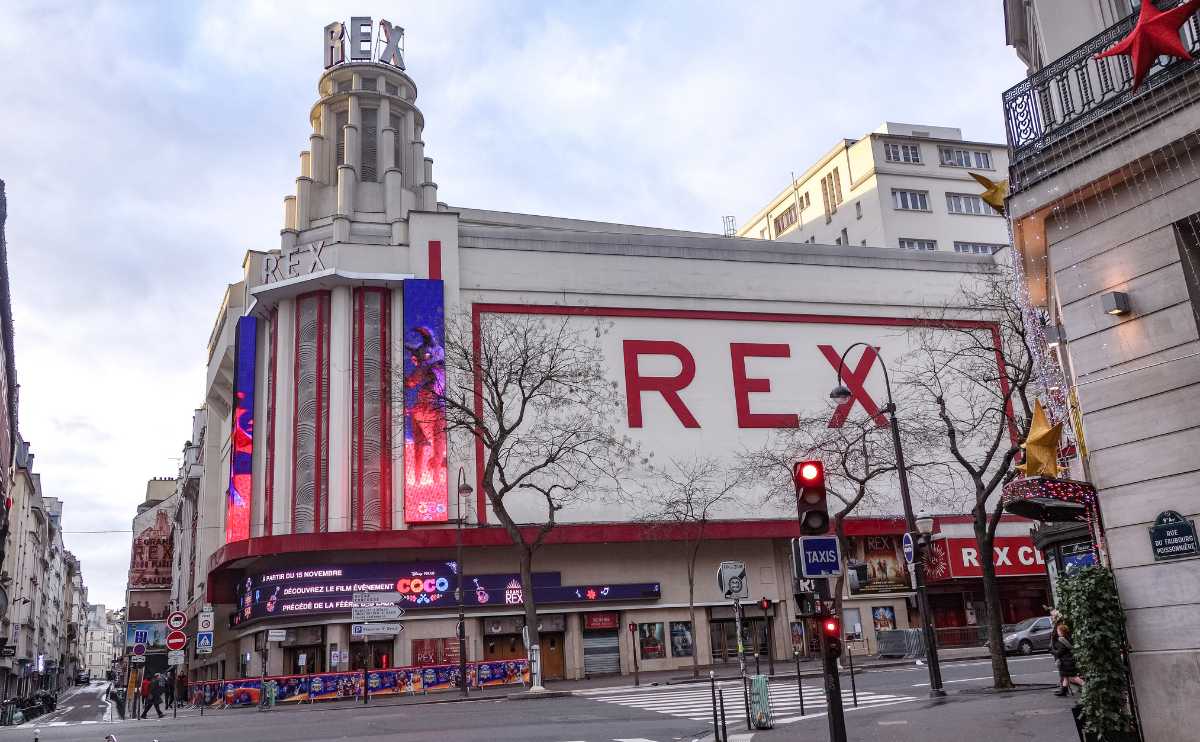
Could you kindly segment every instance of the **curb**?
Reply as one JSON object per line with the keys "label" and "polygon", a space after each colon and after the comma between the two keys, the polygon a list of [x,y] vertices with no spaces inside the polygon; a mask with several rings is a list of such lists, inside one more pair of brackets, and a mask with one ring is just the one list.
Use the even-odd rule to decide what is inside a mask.
{"label": "curb", "polygon": [[510,694],[504,697],[508,700],[515,701],[535,700],[570,697],[576,694],[574,692],[565,690],[546,690],[536,692],[532,691]]}

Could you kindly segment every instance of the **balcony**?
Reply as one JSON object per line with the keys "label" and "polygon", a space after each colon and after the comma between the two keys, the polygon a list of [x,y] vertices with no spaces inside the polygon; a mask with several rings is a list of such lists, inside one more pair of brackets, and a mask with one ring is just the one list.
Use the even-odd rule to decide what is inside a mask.
{"label": "balcony", "polygon": [[[1194,15],[1181,29],[1182,44],[1194,57],[1193,61],[1160,56],[1139,88],[1133,91],[1131,59],[1125,55],[1095,59],[1095,55],[1112,46],[1127,35],[1138,19],[1135,12],[1041,69],[1002,94],[1010,152],[1010,193],[1016,193],[1065,169],[1109,145],[1200,99],[1200,93],[1192,90],[1187,79],[1200,63],[1200,15]],[[1165,9],[1179,2],[1157,3]]]}

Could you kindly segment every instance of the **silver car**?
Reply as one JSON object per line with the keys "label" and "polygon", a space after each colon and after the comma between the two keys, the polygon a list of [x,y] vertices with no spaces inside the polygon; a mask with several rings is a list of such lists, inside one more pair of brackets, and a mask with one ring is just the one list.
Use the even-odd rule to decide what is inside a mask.
{"label": "silver car", "polygon": [[1005,652],[1016,652],[1023,655],[1028,655],[1035,651],[1049,650],[1054,631],[1050,616],[1028,618],[1017,624],[1003,637]]}

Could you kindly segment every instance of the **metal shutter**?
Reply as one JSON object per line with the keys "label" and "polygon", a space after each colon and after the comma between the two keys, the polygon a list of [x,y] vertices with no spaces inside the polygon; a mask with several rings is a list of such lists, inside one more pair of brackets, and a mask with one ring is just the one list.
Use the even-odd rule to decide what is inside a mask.
{"label": "metal shutter", "polygon": [[583,636],[584,658],[584,670],[586,675],[615,674],[620,672],[619,642],[619,631],[597,631],[585,632]]}

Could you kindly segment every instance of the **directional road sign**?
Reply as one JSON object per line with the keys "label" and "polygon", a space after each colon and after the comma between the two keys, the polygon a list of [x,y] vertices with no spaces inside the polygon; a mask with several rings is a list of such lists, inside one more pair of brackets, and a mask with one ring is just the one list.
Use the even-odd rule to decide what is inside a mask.
{"label": "directional road sign", "polygon": [[183,631],[175,630],[169,633],[166,638],[166,645],[169,650],[181,650],[187,645],[187,636]]}
{"label": "directional road sign", "polygon": [[187,616],[182,612],[176,611],[173,612],[167,617],[166,622],[167,628],[173,630],[182,630],[187,623]]}
{"label": "directional road sign", "polygon": [[798,539],[798,553],[795,558],[801,569],[801,576],[805,578],[825,578],[839,576],[842,572],[842,563],[840,545],[837,536],[805,536]]}
{"label": "directional road sign", "polygon": [[352,624],[352,637],[358,637],[376,635],[395,635],[403,632],[403,624],[396,622],[378,623]]}
{"label": "directional road sign", "polygon": [[196,638],[196,654],[211,654],[213,647],[213,632],[198,632]]}
{"label": "directional road sign", "polygon": [[352,616],[350,620],[360,622],[383,621],[392,621],[400,619],[404,614],[403,609],[393,605],[376,605],[370,606],[352,605]]}
{"label": "directional road sign", "polygon": [[396,603],[404,599],[400,593],[396,591],[355,591],[352,595],[352,600],[353,604],[364,605],[371,605],[385,603]]}
{"label": "directional road sign", "polygon": [[286,640],[286,629],[269,629],[267,640],[271,642],[277,642]]}
{"label": "directional road sign", "polygon": [[906,562],[910,565],[914,564],[915,552],[915,547],[913,538],[911,533],[907,532],[903,535],[902,544],[903,552]]}
{"label": "directional road sign", "polygon": [[717,576],[719,589],[727,599],[735,599],[748,600],[750,596],[750,588],[745,563],[740,561],[724,561],[720,563]]}

